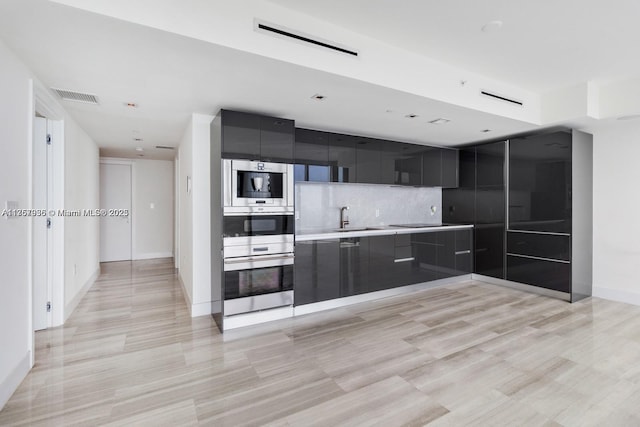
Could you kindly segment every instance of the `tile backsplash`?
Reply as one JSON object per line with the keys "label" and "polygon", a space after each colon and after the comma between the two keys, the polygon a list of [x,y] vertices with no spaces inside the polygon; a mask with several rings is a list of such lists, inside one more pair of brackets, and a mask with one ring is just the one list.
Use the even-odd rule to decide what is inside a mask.
{"label": "tile backsplash", "polygon": [[308,183],[304,182],[295,184],[296,222],[296,232],[303,234],[339,228],[341,206],[348,206],[347,216],[350,222],[348,227],[378,226],[382,225],[416,223],[441,224],[442,190],[438,187],[423,188],[359,184],[346,184]]}

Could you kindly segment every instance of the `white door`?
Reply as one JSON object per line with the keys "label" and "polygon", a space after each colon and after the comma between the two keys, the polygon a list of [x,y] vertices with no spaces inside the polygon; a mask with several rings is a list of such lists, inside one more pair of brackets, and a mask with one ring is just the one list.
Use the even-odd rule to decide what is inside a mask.
{"label": "white door", "polygon": [[48,215],[40,215],[44,213],[48,213],[50,192],[49,188],[52,183],[51,176],[51,157],[48,153],[50,149],[47,142],[48,132],[48,120],[37,116],[34,121],[33,162],[33,207],[39,214],[33,216],[33,266],[33,330],[39,330],[46,329],[49,325],[49,318],[48,305],[52,278],[50,254],[50,247],[51,243],[50,230],[47,225]]}
{"label": "white door", "polygon": [[[100,208],[108,213],[100,218],[100,261],[105,262],[127,260],[132,260],[131,196],[131,165],[123,164],[100,163]],[[129,215],[109,215],[109,210],[127,211]]]}

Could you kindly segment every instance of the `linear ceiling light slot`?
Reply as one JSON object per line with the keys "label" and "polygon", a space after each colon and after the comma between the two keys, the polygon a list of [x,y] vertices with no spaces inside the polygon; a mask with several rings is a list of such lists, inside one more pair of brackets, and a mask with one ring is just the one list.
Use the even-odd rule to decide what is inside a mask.
{"label": "linear ceiling light slot", "polygon": [[490,92],[483,90],[481,90],[480,94],[494,99],[511,103],[516,105],[523,106],[523,102],[515,99],[513,99],[500,95]]}
{"label": "linear ceiling light slot", "polygon": [[279,26],[261,21],[255,19],[255,31],[262,32],[279,37],[310,44],[335,51],[341,53],[357,57],[360,54],[355,50],[338,44],[299,32],[293,31],[289,29]]}
{"label": "linear ceiling light slot", "polygon": [[97,96],[93,94],[79,92],[68,90],[56,88],[50,88],[63,100],[68,101],[79,102],[97,105],[99,101]]}

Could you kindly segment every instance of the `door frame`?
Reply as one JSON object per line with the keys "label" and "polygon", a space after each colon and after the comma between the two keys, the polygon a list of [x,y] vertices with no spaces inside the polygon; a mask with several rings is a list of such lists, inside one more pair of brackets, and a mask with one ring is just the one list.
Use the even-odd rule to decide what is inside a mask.
{"label": "door frame", "polygon": [[[50,206],[47,208],[57,211],[64,208],[64,111],[47,89],[38,82],[34,80],[33,89],[34,98],[31,128],[31,150],[29,162],[30,173],[29,196],[32,208],[34,201],[33,187],[34,183],[33,146],[36,142],[33,131],[35,124],[36,113],[48,119],[48,127],[47,131],[51,136],[52,141],[48,162],[51,168],[47,178],[50,194],[48,195]],[[52,228],[48,237],[47,257],[49,265],[48,272],[50,285],[48,299],[51,303],[51,310],[47,318],[48,328],[63,325],[65,320],[64,311],[64,218],[52,216]],[[33,245],[33,221],[29,223],[29,251],[31,255],[29,268],[31,320],[33,320],[33,297],[34,287],[33,274],[34,256],[36,256]],[[30,328],[33,329],[33,321]]]}
{"label": "door frame", "polygon": [[[137,259],[135,223],[136,225],[136,211],[134,208],[134,200],[136,200],[136,194],[135,190],[136,186],[136,163],[134,159],[130,159],[107,157],[100,157],[99,161],[99,165],[105,164],[126,165],[130,166],[131,170],[131,209],[130,213],[131,255],[131,260]],[[102,189],[102,181],[98,184]]]}

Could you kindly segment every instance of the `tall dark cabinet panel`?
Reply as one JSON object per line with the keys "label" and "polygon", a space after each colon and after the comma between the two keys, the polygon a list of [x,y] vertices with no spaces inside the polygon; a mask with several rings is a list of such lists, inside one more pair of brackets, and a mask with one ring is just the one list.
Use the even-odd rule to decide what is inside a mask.
{"label": "tall dark cabinet panel", "polygon": [[436,147],[425,147],[422,153],[423,157],[422,159],[423,163],[422,168],[422,182],[424,186],[438,187],[442,185],[442,158],[441,149]]}
{"label": "tall dark cabinet panel", "polygon": [[257,160],[275,162],[291,163],[294,158],[294,121],[285,119],[227,110],[221,110],[222,140],[222,158]]}
{"label": "tall dark cabinet panel", "polygon": [[509,150],[509,172],[507,250],[507,279],[570,294],[571,300],[575,301],[591,294],[592,272],[592,136],[578,131],[561,131],[545,134],[511,139]]}
{"label": "tall dark cabinet panel", "polygon": [[456,188],[459,184],[459,176],[458,172],[459,164],[459,153],[457,149],[441,149],[441,186],[444,188]]}
{"label": "tall dark cabinet panel", "polygon": [[340,240],[336,239],[315,241],[297,242],[295,248],[295,262],[294,266],[295,280],[295,287],[294,300],[295,306],[337,298],[341,296],[340,287]]}
{"label": "tall dark cabinet panel", "polygon": [[505,195],[504,169],[505,161],[505,142],[501,141],[462,149],[459,150],[459,187],[454,189],[443,189],[443,222],[457,224],[474,223],[473,248],[474,272],[482,275],[504,279],[504,269],[505,207],[504,201]]}
{"label": "tall dark cabinet panel", "polygon": [[360,237],[358,238],[345,238],[340,240],[340,259],[339,263],[340,275],[340,296],[343,297],[361,294],[369,291],[369,243],[371,238],[367,237]]}

